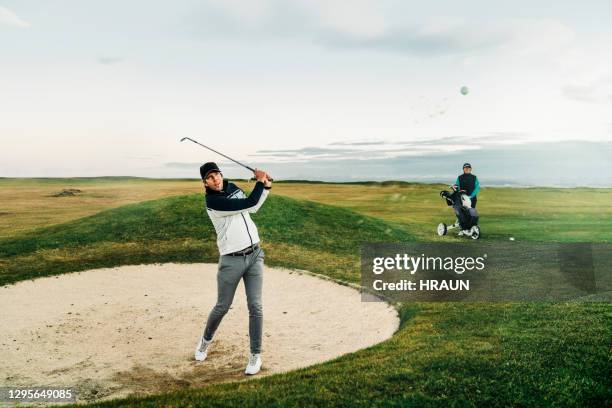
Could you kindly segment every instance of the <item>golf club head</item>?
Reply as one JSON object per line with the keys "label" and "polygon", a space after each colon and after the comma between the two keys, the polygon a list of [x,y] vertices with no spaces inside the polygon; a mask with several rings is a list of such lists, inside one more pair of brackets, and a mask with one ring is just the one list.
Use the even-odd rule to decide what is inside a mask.
{"label": "golf club head", "polygon": [[180,139],[180,142],[182,142],[188,138],[186,137],[184,137]]}

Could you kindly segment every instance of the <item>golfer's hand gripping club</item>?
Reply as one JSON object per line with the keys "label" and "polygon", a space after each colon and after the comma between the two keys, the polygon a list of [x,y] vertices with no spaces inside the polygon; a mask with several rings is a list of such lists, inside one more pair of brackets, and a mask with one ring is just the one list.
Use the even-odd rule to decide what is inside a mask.
{"label": "golfer's hand gripping club", "polygon": [[253,170],[254,175],[255,176],[250,179],[253,180],[260,181],[267,185],[269,183],[267,182],[272,182],[273,180],[265,171],[257,169]]}

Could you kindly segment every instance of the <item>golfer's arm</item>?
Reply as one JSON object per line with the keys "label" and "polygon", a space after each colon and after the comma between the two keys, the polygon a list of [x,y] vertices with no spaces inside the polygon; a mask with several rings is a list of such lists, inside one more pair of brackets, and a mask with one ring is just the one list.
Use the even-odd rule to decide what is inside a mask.
{"label": "golfer's arm", "polygon": [[223,196],[207,196],[206,203],[207,208],[214,211],[216,215],[223,217],[238,214],[242,212],[249,212],[254,208],[261,205],[260,202],[263,197],[267,196],[267,192],[264,194],[264,184],[261,182],[257,182],[254,189],[248,197],[243,199],[222,197]]}
{"label": "golfer's arm", "polygon": [[262,194],[259,200],[256,205],[248,209],[248,212],[252,213],[256,213],[263,204],[265,201],[269,193],[269,189],[265,189]]}
{"label": "golfer's arm", "polygon": [[480,185],[477,176],[475,182],[475,187],[470,197],[473,198],[477,195],[480,189]]}

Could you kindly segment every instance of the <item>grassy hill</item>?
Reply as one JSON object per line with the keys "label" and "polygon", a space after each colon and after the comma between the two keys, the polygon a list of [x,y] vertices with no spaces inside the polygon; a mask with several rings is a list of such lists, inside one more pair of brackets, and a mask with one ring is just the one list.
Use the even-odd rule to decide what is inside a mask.
{"label": "grassy hill", "polygon": [[[0,240],[0,285],[20,280],[71,271],[127,264],[166,262],[216,262],[218,255],[214,230],[204,210],[203,198],[200,193],[128,205],[65,223],[41,228],[10,238]],[[411,236],[402,229],[384,221],[358,214],[350,210],[272,195],[266,204],[265,209],[254,215],[268,255],[268,264],[286,266],[322,272],[339,279],[356,281],[358,275],[358,256],[360,243],[368,242],[413,240]]]}

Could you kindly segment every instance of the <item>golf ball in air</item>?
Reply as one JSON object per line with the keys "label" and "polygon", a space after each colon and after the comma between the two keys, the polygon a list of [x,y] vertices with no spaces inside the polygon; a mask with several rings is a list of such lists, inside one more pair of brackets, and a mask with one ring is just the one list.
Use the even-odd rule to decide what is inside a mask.
{"label": "golf ball in air", "polygon": [[514,241],[516,239],[514,237],[510,237],[509,239],[510,241]]}
{"label": "golf ball in air", "polygon": [[463,95],[467,95],[469,91],[468,87],[466,86],[462,86],[460,90],[461,94]]}

